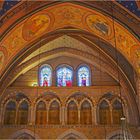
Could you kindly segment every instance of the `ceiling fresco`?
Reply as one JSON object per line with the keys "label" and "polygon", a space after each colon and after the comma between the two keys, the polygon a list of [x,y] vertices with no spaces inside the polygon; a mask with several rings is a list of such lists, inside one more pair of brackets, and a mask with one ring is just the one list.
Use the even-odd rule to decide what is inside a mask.
{"label": "ceiling fresco", "polygon": [[4,69],[12,60],[17,53],[18,53],[30,43],[41,36],[45,34],[62,28],[71,26],[72,27],[89,32],[94,35],[96,35],[108,42],[122,53],[125,57],[131,64],[140,75],[140,42],[126,29],[118,23],[112,19],[94,10],[89,9],[78,5],[76,5],[69,3],[65,3],[50,7],[39,12],[26,19],[20,23],[8,33],[7,34],[3,39],[0,44],[0,57],[1,61],[0,66],[0,75]]}

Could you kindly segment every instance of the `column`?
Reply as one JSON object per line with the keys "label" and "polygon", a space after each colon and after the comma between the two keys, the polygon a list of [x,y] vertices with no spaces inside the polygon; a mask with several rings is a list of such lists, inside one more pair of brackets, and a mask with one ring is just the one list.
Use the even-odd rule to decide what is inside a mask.
{"label": "column", "polygon": [[34,125],[35,123],[35,117],[36,115],[35,110],[33,106],[31,106],[29,112],[29,125]]}
{"label": "column", "polygon": [[96,113],[98,113],[97,110],[97,106],[94,106],[93,111],[94,120],[93,118],[93,124],[97,125],[98,124],[97,119],[97,115],[98,117],[100,116]]}
{"label": "column", "polygon": [[66,107],[62,106],[61,111],[61,124],[64,125],[65,123],[65,108]]}
{"label": "column", "polygon": [[80,124],[80,106],[78,109],[78,124]]}

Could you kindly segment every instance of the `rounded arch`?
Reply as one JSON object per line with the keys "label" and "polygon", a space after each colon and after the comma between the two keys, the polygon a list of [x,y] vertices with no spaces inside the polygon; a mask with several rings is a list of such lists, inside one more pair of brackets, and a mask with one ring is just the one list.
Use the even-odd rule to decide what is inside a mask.
{"label": "rounded arch", "polygon": [[17,139],[21,136],[25,134],[26,136],[26,133],[28,137],[29,135],[29,139],[40,139],[40,138],[37,134],[30,130],[26,129],[23,129],[19,130],[12,134],[9,138],[10,139]]}
{"label": "rounded arch", "polygon": [[59,136],[58,137],[57,139],[88,139],[84,134],[75,130],[71,129],[70,129],[66,131]]}
{"label": "rounded arch", "polygon": [[73,72],[74,74],[73,69],[70,65],[62,64],[58,66],[57,65],[56,71],[56,75],[57,83],[56,81],[57,86],[62,87],[63,86],[67,86],[68,87],[72,86],[73,82]]}
{"label": "rounded arch", "polygon": [[44,87],[49,86],[53,85],[52,84],[52,75],[53,75],[52,71],[53,73],[52,68],[49,64],[44,64],[40,66],[38,72],[38,80],[39,86],[46,86]]}
{"label": "rounded arch", "polygon": [[77,81],[77,85],[80,86],[88,86],[92,85],[91,80],[92,82],[91,77],[92,72],[91,74],[91,68],[86,64],[80,64],[77,68],[76,73]]}

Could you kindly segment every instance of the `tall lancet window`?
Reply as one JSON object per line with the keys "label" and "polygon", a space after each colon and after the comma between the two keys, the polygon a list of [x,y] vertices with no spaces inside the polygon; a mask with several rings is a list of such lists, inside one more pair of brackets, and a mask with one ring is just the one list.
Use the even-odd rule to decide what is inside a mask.
{"label": "tall lancet window", "polygon": [[40,86],[47,87],[47,86],[51,86],[52,84],[52,70],[50,66],[46,64],[44,66],[43,64],[40,68],[39,73],[39,82]]}
{"label": "tall lancet window", "polygon": [[62,66],[64,67],[59,67],[57,70],[57,86],[61,87],[65,86],[69,87],[72,86],[73,71],[72,68],[71,68],[67,66]]}
{"label": "tall lancet window", "polygon": [[79,68],[78,71],[78,86],[90,86],[90,71],[88,67],[87,66],[83,66]]}

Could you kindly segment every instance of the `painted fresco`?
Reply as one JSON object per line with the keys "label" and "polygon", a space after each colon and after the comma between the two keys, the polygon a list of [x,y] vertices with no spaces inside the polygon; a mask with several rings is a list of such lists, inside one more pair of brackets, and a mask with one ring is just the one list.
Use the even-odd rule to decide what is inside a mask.
{"label": "painted fresco", "polygon": [[[96,11],[80,6],[68,3],[64,3],[54,6],[53,6],[41,11],[41,12],[37,13],[23,21],[14,28],[5,36],[0,45],[0,46],[4,46],[6,47],[8,56],[4,56],[7,58],[7,62],[11,62],[12,58],[23,49],[30,43],[41,36],[52,31],[66,27],[74,27],[77,29],[83,30],[91,33],[100,37],[111,44],[113,46],[117,48],[126,58],[134,67],[139,74],[140,74],[140,62],[139,53],[140,43],[130,32],[115,21],[114,22],[114,26],[112,19]],[[115,38],[114,40],[114,36],[113,25],[115,28]],[[3,66],[3,62],[1,62],[1,67]],[[134,47],[132,46],[138,46],[138,48]],[[116,45],[118,46],[115,46],[115,40],[116,41]],[[2,54],[1,55],[3,58]],[[5,64],[6,65],[9,63]]]}
{"label": "painted fresco", "polygon": [[7,53],[7,52],[5,48],[6,47],[0,46],[0,70],[2,70],[5,66],[6,59]]}
{"label": "painted fresco", "polygon": [[101,35],[101,36],[109,38],[111,35],[111,29],[112,23],[111,25],[109,19],[105,18],[107,19],[104,18],[100,15],[95,15],[91,14],[93,15],[88,15],[86,18],[86,22],[88,26],[91,30],[99,35]]}
{"label": "painted fresco", "polygon": [[48,15],[46,14],[38,14],[40,15],[36,15],[28,19],[25,23],[23,27],[23,38],[28,41],[44,32],[48,27],[50,23],[50,19]]}

